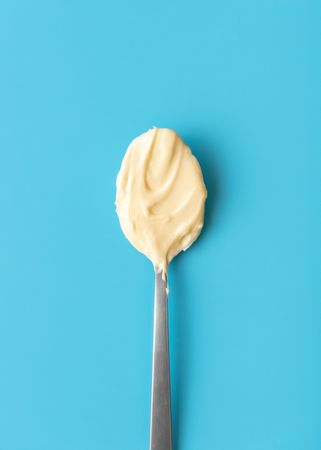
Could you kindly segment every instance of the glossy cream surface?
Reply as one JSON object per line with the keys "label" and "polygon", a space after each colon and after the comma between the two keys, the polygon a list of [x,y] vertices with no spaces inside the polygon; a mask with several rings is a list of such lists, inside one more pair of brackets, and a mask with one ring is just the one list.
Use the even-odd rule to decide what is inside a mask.
{"label": "glossy cream surface", "polygon": [[154,128],[135,138],[129,146],[121,165],[117,178],[116,207],[122,229],[125,235],[134,247],[144,254],[153,262],[155,269],[167,273],[168,264],[180,251],[185,250],[193,243],[198,236],[203,226],[204,208],[207,193],[199,163],[183,140],[172,129]]}

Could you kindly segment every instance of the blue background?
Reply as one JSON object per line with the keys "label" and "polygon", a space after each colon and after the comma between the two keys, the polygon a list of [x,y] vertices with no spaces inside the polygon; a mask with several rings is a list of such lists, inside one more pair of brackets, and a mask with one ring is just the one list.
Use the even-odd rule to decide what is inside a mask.
{"label": "blue background", "polygon": [[124,239],[114,210],[115,178],[129,141],[152,126],[175,128],[189,144],[201,163],[209,193],[205,229],[197,243],[185,254],[178,256],[170,267],[170,335],[171,341],[174,450],[320,450],[321,446],[321,89],[321,3],[315,0],[140,1],[8,1],[0,3],[1,78],[0,82],[0,450],[142,450],[148,448],[151,371],[153,296],[153,266]]}

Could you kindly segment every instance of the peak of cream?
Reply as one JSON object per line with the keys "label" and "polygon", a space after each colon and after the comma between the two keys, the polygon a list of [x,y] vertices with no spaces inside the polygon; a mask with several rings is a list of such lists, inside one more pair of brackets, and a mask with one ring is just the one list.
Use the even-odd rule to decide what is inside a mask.
{"label": "peak of cream", "polygon": [[134,247],[144,254],[153,262],[155,269],[166,274],[169,262],[181,251],[186,249],[197,239],[203,226],[204,212],[204,207],[207,194],[199,164],[189,148],[173,130],[153,128],[133,140],[128,149],[122,162],[117,179],[116,208],[122,229],[125,235]]}

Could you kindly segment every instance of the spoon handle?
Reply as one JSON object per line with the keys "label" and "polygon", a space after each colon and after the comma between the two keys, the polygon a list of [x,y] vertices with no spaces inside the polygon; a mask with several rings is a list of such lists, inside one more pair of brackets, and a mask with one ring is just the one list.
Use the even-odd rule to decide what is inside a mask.
{"label": "spoon handle", "polygon": [[172,450],[171,421],[170,379],[169,360],[168,329],[168,316],[167,281],[162,279],[162,273],[155,272],[155,292],[154,315],[153,361],[152,378],[152,391],[151,412],[150,435],[150,450]]}

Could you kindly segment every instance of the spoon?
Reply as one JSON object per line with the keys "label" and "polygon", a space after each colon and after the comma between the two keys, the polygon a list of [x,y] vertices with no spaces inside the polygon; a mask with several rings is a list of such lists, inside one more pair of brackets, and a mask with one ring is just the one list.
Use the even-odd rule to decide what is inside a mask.
{"label": "spoon", "polygon": [[172,450],[172,439],[168,323],[168,297],[167,274],[168,264],[180,251],[185,250],[196,240],[203,226],[204,207],[207,194],[199,164],[189,148],[173,130],[153,128],[132,141],[123,160],[117,179],[116,208],[122,230],[129,241],[153,262],[155,274],[154,324],[153,349],[151,414],[150,429],[150,450]]}

